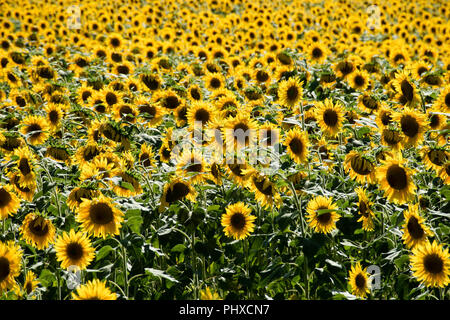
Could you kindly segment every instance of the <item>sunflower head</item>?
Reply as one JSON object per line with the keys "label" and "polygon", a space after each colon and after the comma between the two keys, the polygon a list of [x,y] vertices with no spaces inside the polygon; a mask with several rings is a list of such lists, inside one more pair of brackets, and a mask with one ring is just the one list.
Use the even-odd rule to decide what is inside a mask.
{"label": "sunflower head", "polygon": [[77,288],[76,292],[72,292],[72,296],[73,300],[117,300],[117,295],[110,290],[106,285],[106,281],[101,281],[97,279],[93,279],[95,280],[90,280],[86,283]]}
{"label": "sunflower head", "polygon": [[337,205],[332,202],[332,198],[328,198],[323,196],[317,196],[310,200],[307,205],[307,210],[308,215],[306,217],[311,228],[313,228],[315,232],[322,233],[329,233],[335,229],[336,229],[336,222],[339,220],[340,216],[336,211]]}
{"label": "sunflower head", "polygon": [[327,99],[323,102],[318,102],[316,109],[316,118],[321,129],[327,136],[334,137],[341,130],[343,123],[344,118],[341,104],[338,102],[334,104],[331,100]]}
{"label": "sunflower head", "polygon": [[367,272],[367,268],[362,268],[359,262],[357,264],[352,266],[349,272],[349,283],[351,287],[353,294],[364,299],[370,291],[370,286],[369,275]]}
{"label": "sunflower head", "polygon": [[90,240],[87,235],[80,231],[76,233],[72,228],[69,232],[65,232],[56,239],[55,246],[57,260],[61,262],[61,267],[65,269],[69,268],[71,266],[75,266],[82,270],[86,269],[86,268],[91,262],[95,256],[95,250]]}
{"label": "sunflower head", "polygon": [[426,226],[424,222],[424,218],[420,216],[419,211],[419,203],[414,205],[409,205],[408,209],[404,211],[404,217],[405,221],[403,227],[403,234],[402,238],[407,248],[412,248],[418,245],[422,245],[429,241],[426,237],[434,235],[433,234],[430,229]]}
{"label": "sunflower head", "polygon": [[233,204],[229,205],[226,209],[226,213],[222,215],[221,223],[224,228],[225,235],[235,238],[237,240],[245,239],[250,233],[254,231],[254,221],[256,217],[251,215],[251,210],[245,203],[240,202]]}

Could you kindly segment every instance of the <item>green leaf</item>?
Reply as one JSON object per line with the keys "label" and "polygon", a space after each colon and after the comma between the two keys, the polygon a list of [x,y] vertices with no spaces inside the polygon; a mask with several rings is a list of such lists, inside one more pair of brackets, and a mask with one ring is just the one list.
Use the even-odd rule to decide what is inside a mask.
{"label": "green leaf", "polygon": [[120,183],[120,187],[127,189],[133,192],[135,191],[135,190],[132,184],[129,183],[124,181],[121,181]]}
{"label": "green leaf", "polygon": [[96,261],[98,261],[107,256],[110,252],[114,250],[115,249],[108,245],[105,245],[100,249],[96,255]]}
{"label": "green leaf", "polygon": [[47,269],[43,269],[45,270],[42,270],[40,275],[39,278],[40,283],[45,287],[49,287],[52,286],[53,282],[56,281],[56,277],[54,274],[54,273]]}
{"label": "green leaf", "polygon": [[174,246],[171,250],[171,252],[184,252],[184,251],[186,248],[187,247],[183,244],[178,244]]}
{"label": "green leaf", "polygon": [[140,234],[140,228],[143,223],[143,219],[141,215],[141,211],[137,209],[131,209],[126,212],[126,225],[134,232],[138,234]]}
{"label": "green leaf", "polygon": [[145,268],[145,272],[148,274],[150,274],[159,278],[163,278],[173,282],[177,282],[178,284],[178,280],[177,280],[171,276],[165,273],[164,271],[156,269],[150,268]]}

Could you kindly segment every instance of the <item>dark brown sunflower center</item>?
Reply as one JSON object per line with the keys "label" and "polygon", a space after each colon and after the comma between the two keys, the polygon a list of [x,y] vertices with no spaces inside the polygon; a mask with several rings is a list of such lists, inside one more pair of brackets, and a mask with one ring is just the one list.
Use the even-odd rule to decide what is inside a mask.
{"label": "dark brown sunflower center", "polygon": [[83,93],[82,91],[81,97],[84,102],[88,101],[86,100],[93,94],[89,91],[84,91]]}
{"label": "dark brown sunflower center", "polygon": [[445,166],[445,170],[446,174],[450,176],[450,165],[448,162]]}
{"label": "dark brown sunflower center", "polygon": [[393,146],[400,142],[401,141],[401,137],[399,132],[395,130],[388,129],[384,129],[383,132],[383,138],[386,143],[391,146]]}
{"label": "dark brown sunflower center", "polygon": [[367,205],[364,201],[360,201],[358,209],[359,211],[363,216],[367,218],[369,215],[369,214],[368,210]]}
{"label": "dark brown sunflower center", "polygon": [[425,256],[423,260],[424,269],[429,273],[434,274],[438,274],[442,272],[444,268],[444,262],[442,258],[437,254],[436,253],[432,253]]}
{"label": "dark brown sunflower center", "polygon": [[273,192],[272,186],[271,184],[267,185],[264,189],[264,185],[266,181],[266,179],[261,179],[253,178],[253,181],[255,186],[259,191],[265,195],[270,196],[272,196]]}
{"label": "dark brown sunflower center", "polygon": [[110,44],[114,47],[116,47],[120,46],[120,40],[117,38],[112,38],[110,43],[112,43]]}
{"label": "dark brown sunflower center", "polygon": [[148,114],[149,118],[154,118],[154,115],[155,117],[157,111],[156,108],[156,107],[147,104],[139,106],[139,112],[142,114]]}
{"label": "dark brown sunflower center", "polygon": [[91,206],[89,210],[89,216],[91,220],[94,224],[101,225],[105,225],[111,223],[114,219],[113,211],[109,205],[105,203],[98,203],[91,205]]}
{"label": "dark brown sunflower center", "polygon": [[362,98],[362,102],[365,107],[372,110],[376,110],[378,107],[378,105],[377,101],[370,96],[365,96]]}
{"label": "dark brown sunflower center", "polygon": [[220,88],[221,85],[221,81],[217,78],[212,78],[210,82],[210,86],[215,89]]}
{"label": "dark brown sunflower center", "polygon": [[343,61],[345,62],[340,62],[337,67],[338,70],[342,73],[344,77],[352,72],[353,72],[354,68],[353,64],[350,62],[349,62]]}
{"label": "dark brown sunflower center", "polygon": [[245,167],[243,165],[239,164],[228,164],[229,169],[231,170],[233,174],[239,177],[243,177],[245,175],[242,173],[242,169]]}
{"label": "dark brown sunflower center", "polygon": [[373,165],[370,161],[359,155],[355,155],[351,160],[350,163],[351,167],[357,174],[362,175],[366,175],[370,174],[373,170]]}
{"label": "dark brown sunflower center", "polygon": [[319,48],[315,48],[312,50],[312,54],[313,58],[317,59],[322,57],[323,55],[323,51]]}
{"label": "dark brown sunflower center", "polygon": [[39,217],[30,222],[29,227],[29,231],[34,235],[40,237],[42,237],[48,234],[49,230],[48,224],[40,217]]}
{"label": "dark brown sunflower center", "polygon": [[236,213],[234,213],[231,217],[230,222],[233,228],[237,230],[241,230],[245,228],[246,223],[246,219],[244,215],[242,213],[238,212]]}
{"label": "dark brown sunflower center", "polygon": [[191,97],[195,100],[200,100],[201,97],[200,93],[197,88],[193,88],[190,92]]}
{"label": "dark brown sunflower center", "polygon": [[403,96],[405,97],[407,101],[412,101],[414,96],[414,89],[412,85],[407,80],[403,80],[400,85]]}
{"label": "dark brown sunflower center", "polygon": [[450,108],[450,93],[446,94],[445,99],[444,97],[444,102],[447,107]]}
{"label": "dark brown sunflower center", "polygon": [[179,99],[175,96],[169,96],[167,97],[166,97],[164,106],[169,109],[176,109],[180,104],[180,103]]}
{"label": "dark brown sunflower center", "polygon": [[208,122],[210,119],[210,112],[209,114],[208,110],[202,108],[202,109],[197,110],[195,114],[195,120],[204,123]]}
{"label": "dark brown sunflower center", "polygon": [[332,127],[334,127],[337,123],[338,121],[338,117],[337,112],[331,109],[326,109],[323,115],[323,120],[327,126]]}
{"label": "dark brown sunflower center", "polygon": [[355,83],[357,87],[362,87],[365,83],[365,78],[359,75],[356,75],[354,79],[354,83]]}
{"label": "dark brown sunflower center", "polygon": [[434,164],[438,166],[442,166],[443,164],[447,162],[448,158],[446,152],[442,150],[430,150],[432,151],[428,152],[428,157],[430,161]]}
{"label": "dark brown sunflower center", "polygon": [[189,194],[190,190],[189,191],[189,186],[184,183],[180,182],[176,182],[172,187],[173,188],[169,188],[166,194],[166,202],[170,202],[169,203],[177,201],[182,199]]}
{"label": "dark brown sunflower center", "polygon": [[413,217],[410,217],[407,224],[407,228],[409,233],[413,239],[421,239],[424,235],[424,231],[416,217],[412,216]]}
{"label": "dark brown sunflower center", "polygon": [[291,86],[287,91],[287,99],[290,101],[294,101],[298,98],[299,92],[298,88],[295,86]]}
{"label": "dark brown sunflower center", "polygon": [[59,120],[59,115],[57,111],[55,110],[51,110],[49,113],[49,117],[50,121],[52,124],[56,124]]}
{"label": "dark brown sunflower center", "polygon": [[273,141],[275,137],[275,133],[272,130],[268,129],[269,130],[265,130],[263,134],[263,139],[267,146],[271,146],[273,145]]}
{"label": "dark brown sunflower center", "polygon": [[12,199],[12,198],[9,192],[3,188],[1,189],[0,190],[0,208],[3,208],[9,205]]}
{"label": "dark brown sunflower center", "polygon": [[19,163],[18,167],[22,174],[23,175],[25,176],[31,172],[31,169],[27,158],[21,158],[19,162]]}
{"label": "dark brown sunflower center", "polygon": [[360,273],[355,277],[355,282],[356,286],[360,289],[364,289],[366,285],[366,280],[364,276]]}
{"label": "dark brown sunflower center", "polygon": [[[331,220],[332,216],[331,212],[319,213],[318,211],[317,216],[317,222],[318,220],[319,224],[324,225],[328,224]],[[324,207],[320,207],[316,210],[320,211],[319,210],[329,209],[330,208]]]}
{"label": "dark brown sunflower center", "polygon": [[26,293],[29,294],[33,291],[32,284],[30,281],[28,281],[25,286]]}
{"label": "dark brown sunflower center", "polygon": [[84,255],[84,251],[82,245],[76,242],[72,242],[68,244],[66,248],[66,255],[67,255],[69,259],[76,261],[80,260],[83,256]]}
{"label": "dark brown sunflower center", "polygon": [[391,187],[397,190],[403,190],[407,185],[407,175],[405,169],[395,164],[389,167],[387,171],[386,176],[387,181],[390,186]]}
{"label": "dark brown sunflower center", "polygon": [[108,92],[105,97],[107,103],[111,106],[117,103],[118,102],[118,98],[117,98],[116,94],[115,94],[112,92]]}
{"label": "dark brown sunflower center", "polygon": [[407,136],[411,138],[417,135],[419,131],[419,125],[416,119],[409,115],[405,115],[407,116],[402,117],[400,123],[401,121],[401,128],[404,134]]}
{"label": "dark brown sunflower center", "polygon": [[432,129],[436,129],[440,124],[440,119],[438,115],[434,114],[432,115],[431,115],[429,120],[430,126]]}
{"label": "dark brown sunflower center", "polygon": [[256,75],[256,79],[260,82],[264,82],[268,80],[269,78],[269,74],[267,72],[260,70],[259,70]]}
{"label": "dark brown sunflower center", "polygon": [[26,132],[28,133],[26,134],[31,134],[32,139],[33,138],[36,138],[40,136],[41,134],[42,129],[40,125],[36,123],[34,124],[29,125]]}
{"label": "dark brown sunflower center", "polygon": [[202,172],[203,167],[201,163],[196,159],[191,159],[191,164],[187,166],[185,170],[188,172]]}
{"label": "dark brown sunflower center", "polygon": [[160,84],[157,78],[150,75],[146,75],[142,76],[142,81],[149,89],[153,91],[158,89],[160,85]]}
{"label": "dark brown sunflower center", "polygon": [[140,160],[143,166],[146,167],[146,168],[151,166],[151,161],[148,153],[143,153],[140,158]]}
{"label": "dark brown sunflower center", "polygon": [[303,150],[304,150],[304,146],[302,140],[297,138],[293,138],[289,144],[289,146],[291,150],[294,154],[298,155],[302,154]]}
{"label": "dark brown sunflower center", "polygon": [[123,120],[131,122],[133,120],[134,116],[134,115],[133,111],[131,107],[127,105],[124,105],[120,107],[119,113],[121,117]]}
{"label": "dark brown sunflower center", "polygon": [[0,283],[7,278],[10,273],[10,264],[9,260],[5,257],[0,257]]}

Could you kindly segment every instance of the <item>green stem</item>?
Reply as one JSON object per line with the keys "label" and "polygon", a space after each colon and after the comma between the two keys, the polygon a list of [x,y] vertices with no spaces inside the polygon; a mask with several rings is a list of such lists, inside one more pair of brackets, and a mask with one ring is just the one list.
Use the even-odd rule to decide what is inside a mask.
{"label": "green stem", "polygon": [[194,286],[194,299],[197,300],[199,299],[199,295],[198,288],[199,290],[198,284],[199,286],[198,280],[197,267],[196,258],[197,260],[195,249],[195,231],[194,231],[191,237],[191,241],[192,259],[193,276]]}
{"label": "green stem", "polygon": [[60,270],[59,268],[55,268],[57,269],[56,275],[57,275],[58,292],[58,300],[62,300],[61,283]]}
{"label": "green stem", "polygon": [[124,282],[124,290],[126,297],[127,301],[128,300],[129,294],[128,282],[127,265],[127,255],[125,246],[122,245],[122,252],[123,264]]}

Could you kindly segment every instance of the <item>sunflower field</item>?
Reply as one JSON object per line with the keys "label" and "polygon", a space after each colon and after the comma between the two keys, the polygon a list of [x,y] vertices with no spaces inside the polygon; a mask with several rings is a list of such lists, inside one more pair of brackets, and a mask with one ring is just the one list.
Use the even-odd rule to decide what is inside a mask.
{"label": "sunflower field", "polygon": [[4,300],[305,300],[352,300],[356,299],[439,300],[450,299],[450,256],[448,248],[450,228],[450,7],[447,0],[255,0],[84,0],[0,0],[0,297]]}

